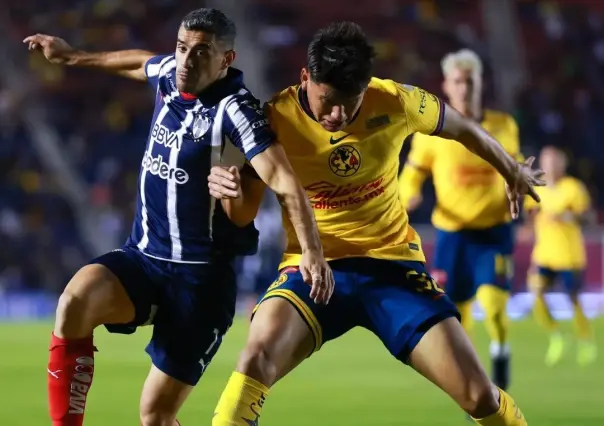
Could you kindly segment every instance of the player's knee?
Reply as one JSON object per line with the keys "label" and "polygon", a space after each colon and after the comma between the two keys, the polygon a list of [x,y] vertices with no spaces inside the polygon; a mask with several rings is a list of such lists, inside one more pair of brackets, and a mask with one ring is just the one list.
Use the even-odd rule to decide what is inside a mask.
{"label": "player's knee", "polygon": [[140,418],[141,426],[173,426],[177,424],[175,414],[152,410],[148,411],[141,411]]}
{"label": "player's knee", "polygon": [[466,391],[463,401],[460,402],[461,408],[474,418],[484,418],[496,412],[499,407],[499,391],[490,381],[487,380],[475,383],[470,383]]}
{"label": "player's knee", "polygon": [[248,343],[238,359],[237,371],[262,383],[270,387],[276,381],[278,373],[278,368],[274,358],[271,353],[266,344],[259,342]]}
{"label": "player's knee", "polygon": [[89,309],[89,303],[86,296],[75,293],[65,290],[61,295],[58,301],[56,312],[55,329],[55,334],[65,338],[79,338],[90,334],[93,330],[95,326],[93,323],[93,316]]}

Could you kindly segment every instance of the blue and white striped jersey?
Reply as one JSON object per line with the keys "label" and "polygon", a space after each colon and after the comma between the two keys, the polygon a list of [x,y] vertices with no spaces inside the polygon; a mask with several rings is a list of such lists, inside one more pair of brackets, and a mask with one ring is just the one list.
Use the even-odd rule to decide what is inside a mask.
{"label": "blue and white striped jersey", "polygon": [[[209,195],[207,180],[211,167],[222,163],[226,144],[232,144],[242,153],[241,164],[267,149],[274,142],[274,136],[258,100],[244,87],[242,71],[230,68],[226,77],[214,84],[197,97],[180,94],[174,83],[176,65],[174,55],[154,57],[147,62],[145,69],[148,80],[156,92],[153,118],[140,173],[137,207],[133,229],[128,242],[149,256],[170,261],[188,263],[206,263],[217,252],[230,248],[235,251],[239,250],[235,241],[242,247],[250,246],[249,241],[236,241],[240,238],[253,238],[254,248],[257,243],[257,233],[251,224],[252,230],[236,228],[215,205],[215,200]],[[245,253],[236,252],[232,255],[250,254],[248,248]],[[228,165],[234,164],[230,158]],[[228,237],[229,241],[220,241]]]}

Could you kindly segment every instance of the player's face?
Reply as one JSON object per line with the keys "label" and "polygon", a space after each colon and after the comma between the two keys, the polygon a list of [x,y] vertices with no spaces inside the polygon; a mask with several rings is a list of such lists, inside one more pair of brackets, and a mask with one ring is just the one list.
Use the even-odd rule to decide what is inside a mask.
{"label": "player's face", "polygon": [[225,50],[212,34],[201,31],[189,31],[183,27],[179,29],[175,56],[176,60],[176,85],[179,91],[194,94],[201,92],[211,84],[222,77],[235,58],[235,52],[231,50]]}
{"label": "player's face", "polygon": [[468,114],[472,109],[473,102],[481,97],[482,82],[474,76],[471,70],[459,68],[453,68],[445,77],[443,85],[443,90],[452,106],[464,114]]}
{"label": "player's face", "polygon": [[547,147],[542,150],[540,155],[539,164],[541,169],[545,172],[546,176],[556,180],[560,178],[565,174],[566,170],[566,158],[564,154],[555,148],[551,148]]}
{"label": "player's face", "polygon": [[356,96],[341,96],[328,85],[316,83],[311,80],[307,70],[303,69],[301,74],[302,88],[306,90],[310,109],[316,119],[324,129],[330,132],[342,131],[354,116],[362,103],[364,92]]}

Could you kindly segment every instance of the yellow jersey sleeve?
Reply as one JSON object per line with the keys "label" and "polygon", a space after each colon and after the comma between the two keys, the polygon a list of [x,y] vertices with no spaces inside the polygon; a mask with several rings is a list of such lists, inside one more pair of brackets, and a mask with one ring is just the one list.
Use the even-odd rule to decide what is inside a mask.
{"label": "yellow jersey sleeve", "polygon": [[402,84],[397,84],[400,99],[406,115],[408,130],[410,134],[418,132],[427,135],[435,135],[441,132],[444,120],[444,103],[436,96],[418,87]]}
{"label": "yellow jersey sleeve", "polygon": [[400,198],[406,208],[410,200],[415,197],[421,194],[423,184],[427,177],[431,172],[434,159],[433,142],[430,141],[430,137],[420,134],[415,134],[411,142],[411,149],[399,180],[399,186]]}
{"label": "yellow jersey sleeve", "polygon": [[572,212],[578,215],[582,214],[589,210],[591,202],[589,194],[584,184],[577,180],[576,180],[573,185],[568,187],[568,190],[571,191],[572,197],[569,197],[573,200],[571,204],[570,208]]}

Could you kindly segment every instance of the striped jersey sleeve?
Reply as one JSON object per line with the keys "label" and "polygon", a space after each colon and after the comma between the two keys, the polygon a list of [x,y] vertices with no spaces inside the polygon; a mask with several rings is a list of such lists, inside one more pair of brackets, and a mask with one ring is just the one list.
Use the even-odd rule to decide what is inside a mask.
{"label": "striped jersey sleeve", "polygon": [[223,126],[224,132],[228,139],[238,148],[243,152],[247,161],[251,161],[253,157],[267,149],[275,140],[275,136],[269,125],[269,121],[260,105],[259,101],[250,95],[239,95],[230,100],[225,110]]}
{"label": "striped jersey sleeve", "polygon": [[159,55],[151,58],[146,62],[145,67],[145,74],[147,77],[149,84],[155,89],[157,89],[159,78],[175,67],[175,59],[173,55]]}

